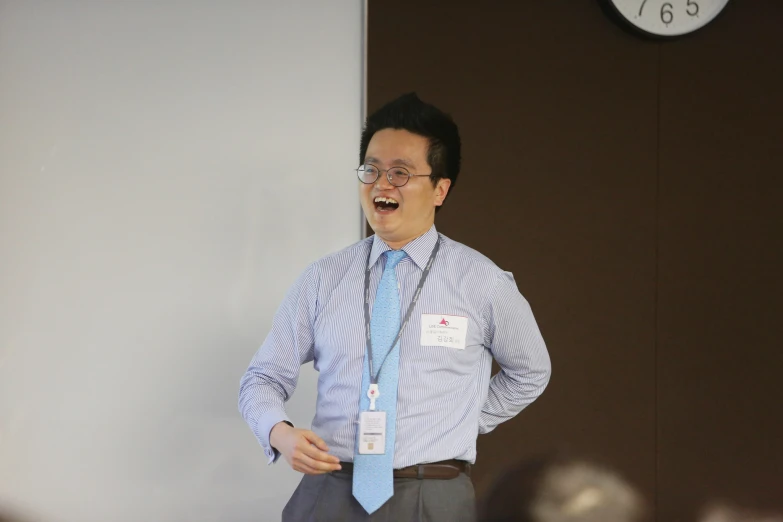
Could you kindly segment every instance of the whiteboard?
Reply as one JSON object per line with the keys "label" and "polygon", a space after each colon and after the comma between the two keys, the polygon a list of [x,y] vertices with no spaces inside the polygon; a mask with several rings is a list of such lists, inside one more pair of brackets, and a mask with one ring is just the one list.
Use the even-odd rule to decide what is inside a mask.
{"label": "whiteboard", "polygon": [[[284,293],[310,261],[360,240],[362,224],[355,177],[362,117],[364,6],[363,1],[87,1],[0,0],[0,504],[45,521],[276,521],[300,476],[283,463],[271,466],[237,410],[238,381],[267,332]],[[287,407],[296,424],[309,426],[314,410],[316,376],[311,367],[304,368],[297,392]]]}

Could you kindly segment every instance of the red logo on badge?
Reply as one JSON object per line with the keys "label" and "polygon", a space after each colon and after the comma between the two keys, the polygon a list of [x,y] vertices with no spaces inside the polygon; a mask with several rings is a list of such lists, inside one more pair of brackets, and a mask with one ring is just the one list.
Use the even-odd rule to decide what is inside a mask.
{"label": "red logo on badge", "polygon": [[449,322],[444,319],[446,318],[442,318],[442,319],[439,324],[441,325],[448,326],[449,324]]}

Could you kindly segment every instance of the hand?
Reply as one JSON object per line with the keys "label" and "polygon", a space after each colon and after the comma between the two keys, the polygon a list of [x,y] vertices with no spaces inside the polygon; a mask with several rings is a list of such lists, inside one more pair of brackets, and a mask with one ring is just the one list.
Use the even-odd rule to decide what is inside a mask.
{"label": "hand", "polygon": [[273,448],[279,451],[293,469],[306,474],[314,475],[326,473],[341,469],[338,458],[328,454],[329,448],[321,438],[311,431],[294,428],[285,422],[279,422],[272,429],[270,433],[270,442]]}

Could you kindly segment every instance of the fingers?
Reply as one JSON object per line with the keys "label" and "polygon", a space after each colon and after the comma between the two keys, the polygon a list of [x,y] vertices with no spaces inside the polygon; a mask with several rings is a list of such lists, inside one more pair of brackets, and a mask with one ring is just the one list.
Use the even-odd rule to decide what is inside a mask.
{"label": "fingers", "polygon": [[303,464],[299,464],[299,465],[293,468],[294,470],[305,474],[312,475],[317,475],[329,473],[327,471],[319,470]]}
{"label": "fingers", "polygon": [[313,444],[321,450],[327,453],[329,449],[325,442],[313,432],[309,431],[302,434]]}
{"label": "fingers", "polygon": [[338,458],[327,453],[328,447],[323,440],[312,432],[302,430],[297,435],[289,454],[285,455],[292,468],[297,471],[308,474],[321,474],[341,469]]}
{"label": "fingers", "polygon": [[327,473],[322,471],[316,470],[307,466],[303,464],[297,464],[291,468],[299,472],[310,475],[317,475]]}
{"label": "fingers", "polygon": [[306,454],[314,459],[326,462],[339,463],[339,459],[336,457],[327,453],[329,449],[325,442],[313,432],[308,431],[308,432],[303,433],[304,437],[313,445],[303,448]]}
{"label": "fingers", "polygon": [[294,469],[301,472],[314,475],[327,473],[339,470],[340,468],[339,464],[334,464],[317,460],[310,457],[304,454],[300,454],[295,460]]}
{"label": "fingers", "polygon": [[311,446],[310,448],[306,448],[303,452],[303,456],[310,460],[318,465],[311,464],[309,461],[308,463],[311,467],[318,467],[318,468],[332,471],[340,469],[339,459],[333,456],[323,452]]}

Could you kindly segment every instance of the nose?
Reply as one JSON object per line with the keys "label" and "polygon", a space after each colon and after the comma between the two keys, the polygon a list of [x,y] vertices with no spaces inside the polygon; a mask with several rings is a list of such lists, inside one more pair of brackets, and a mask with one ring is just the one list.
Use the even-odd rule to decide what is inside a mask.
{"label": "nose", "polygon": [[391,184],[388,178],[388,170],[380,174],[376,182],[378,189],[383,191],[390,190],[396,188],[395,186]]}

